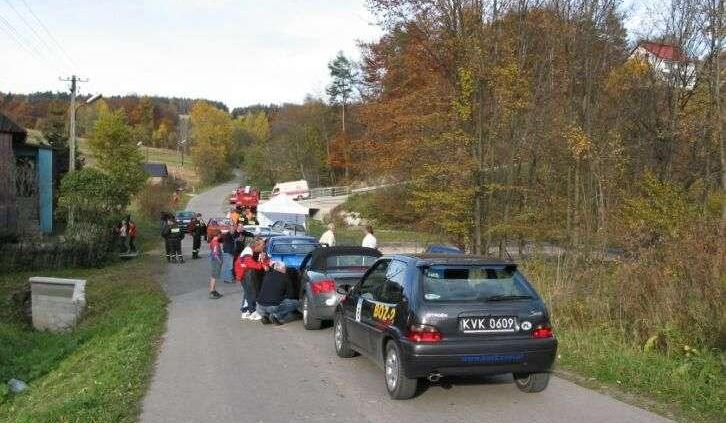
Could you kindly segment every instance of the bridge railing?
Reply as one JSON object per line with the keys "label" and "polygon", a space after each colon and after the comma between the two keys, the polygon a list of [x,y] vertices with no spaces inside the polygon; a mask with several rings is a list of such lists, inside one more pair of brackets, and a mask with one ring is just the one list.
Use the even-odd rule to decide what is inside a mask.
{"label": "bridge railing", "polygon": [[[334,186],[332,187],[323,187],[310,189],[310,195],[309,199],[317,198],[322,197],[335,197],[349,195],[353,190],[348,186]],[[271,198],[271,191],[260,191],[260,198],[264,200]]]}

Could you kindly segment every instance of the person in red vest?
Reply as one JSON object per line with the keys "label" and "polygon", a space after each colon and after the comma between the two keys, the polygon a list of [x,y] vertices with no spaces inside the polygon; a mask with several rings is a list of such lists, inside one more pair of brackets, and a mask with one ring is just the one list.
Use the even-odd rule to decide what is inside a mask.
{"label": "person in red vest", "polygon": [[128,223],[128,227],[129,247],[129,251],[136,252],[135,239],[136,241],[137,231],[137,226],[129,217]]}

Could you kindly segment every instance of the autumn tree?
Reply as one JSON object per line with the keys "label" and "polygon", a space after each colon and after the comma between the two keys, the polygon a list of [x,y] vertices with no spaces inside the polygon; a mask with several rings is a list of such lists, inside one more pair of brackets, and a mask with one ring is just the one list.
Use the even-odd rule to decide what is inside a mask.
{"label": "autumn tree", "polygon": [[68,140],[67,119],[66,115],[67,109],[67,105],[57,99],[49,105],[47,116],[39,120],[38,125],[38,129],[43,132],[44,136],[53,147],[57,149],[64,150],[68,148]]}
{"label": "autumn tree", "polygon": [[191,151],[198,172],[203,183],[208,184],[222,181],[230,177],[233,147],[232,133],[233,129],[231,117],[227,112],[216,108],[207,102],[198,102],[192,107],[191,116]]}
{"label": "autumn tree", "polygon": [[334,160],[330,163],[338,164],[345,169],[345,176],[348,180],[350,176],[350,164],[348,134],[346,115],[348,104],[353,96],[358,77],[356,64],[345,56],[341,50],[334,59],[328,64],[331,80],[331,82],[326,91],[332,104],[339,106],[341,111],[341,130],[339,134],[336,138],[337,151],[341,156],[341,160]]}
{"label": "autumn tree", "polygon": [[132,129],[129,125],[124,110],[111,111],[102,106],[99,110],[99,116],[89,137],[89,146],[99,168],[108,174],[122,190],[129,197],[137,192],[142,186],[147,177],[143,169],[143,156],[134,141]]}

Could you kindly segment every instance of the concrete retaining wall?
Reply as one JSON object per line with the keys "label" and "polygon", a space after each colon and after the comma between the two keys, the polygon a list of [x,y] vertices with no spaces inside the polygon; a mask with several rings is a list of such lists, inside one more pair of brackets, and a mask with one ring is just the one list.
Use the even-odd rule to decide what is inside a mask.
{"label": "concrete retaining wall", "polygon": [[38,277],[30,277],[31,289],[32,315],[33,326],[39,330],[63,331],[74,327],[84,310],[86,305],[85,296],[85,280]]}

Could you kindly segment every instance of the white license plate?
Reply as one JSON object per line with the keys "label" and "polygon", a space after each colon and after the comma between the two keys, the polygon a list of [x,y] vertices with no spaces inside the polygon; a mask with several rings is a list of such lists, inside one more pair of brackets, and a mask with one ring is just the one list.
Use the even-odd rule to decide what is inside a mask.
{"label": "white license plate", "polygon": [[518,325],[517,318],[513,316],[486,316],[482,317],[463,317],[459,319],[459,328],[461,332],[466,333],[512,333],[517,331],[519,327]]}

